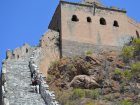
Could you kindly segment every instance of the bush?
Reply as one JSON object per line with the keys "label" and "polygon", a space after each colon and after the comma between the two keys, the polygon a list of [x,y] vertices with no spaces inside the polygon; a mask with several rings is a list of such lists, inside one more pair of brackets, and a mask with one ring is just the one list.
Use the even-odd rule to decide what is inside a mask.
{"label": "bush", "polygon": [[117,69],[116,69],[112,75],[116,75],[114,74],[119,75],[121,74],[121,71]]}
{"label": "bush", "polygon": [[81,98],[85,98],[85,91],[81,90],[83,89],[76,88],[76,90],[75,88],[73,93],[72,91],[72,98],[74,99],[79,98],[77,99]]}
{"label": "bush", "polygon": [[131,77],[131,73],[129,71],[125,70],[122,74],[122,77]]}
{"label": "bush", "polygon": [[96,90],[90,90],[88,96],[88,97],[92,99],[96,99],[100,97],[100,95],[98,91],[99,90],[94,89]]}
{"label": "bush", "polygon": [[124,84],[123,82],[121,86],[123,89],[126,84],[125,81]]}
{"label": "bush", "polygon": [[132,43],[134,46],[134,51],[140,51],[140,39],[138,38],[134,38],[132,42]]}
{"label": "bush", "polygon": [[128,101],[122,101],[122,104],[125,105],[132,105],[132,103]]}
{"label": "bush", "polygon": [[55,67],[56,65],[59,61],[60,60],[54,60],[56,61],[52,61],[50,62],[51,66],[51,67]]}
{"label": "bush", "polygon": [[122,50],[122,54],[123,58],[128,59],[130,59],[133,55],[133,50],[131,46],[128,47],[124,46]]}
{"label": "bush", "polygon": [[90,49],[89,51],[88,49],[87,54],[93,54],[93,53]]}
{"label": "bush", "polygon": [[49,75],[47,75],[46,80],[51,80],[53,78]]}
{"label": "bush", "polygon": [[71,64],[67,66],[71,69],[73,66],[74,68],[74,64]]}
{"label": "bush", "polygon": [[98,105],[91,102],[85,105]]}
{"label": "bush", "polygon": [[91,64],[85,64],[85,67],[88,68],[92,66]]}
{"label": "bush", "polygon": [[77,105],[72,101],[73,102],[69,101],[68,101],[66,105]]}
{"label": "bush", "polygon": [[131,68],[131,72],[134,73],[138,71],[140,71],[140,63],[135,63],[137,64],[133,64],[133,66]]}
{"label": "bush", "polygon": [[69,104],[67,104],[71,96],[72,92],[68,90],[67,90],[63,92],[59,90],[56,90],[54,88],[53,92],[55,90],[55,97],[57,101],[58,101],[60,105],[67,105],[65,104],[70,105],[75,105],[71,103]]}
{"label": "bush", "polygon": [[73,58],[78,58],[77,54],[76,56],[73,56]]}

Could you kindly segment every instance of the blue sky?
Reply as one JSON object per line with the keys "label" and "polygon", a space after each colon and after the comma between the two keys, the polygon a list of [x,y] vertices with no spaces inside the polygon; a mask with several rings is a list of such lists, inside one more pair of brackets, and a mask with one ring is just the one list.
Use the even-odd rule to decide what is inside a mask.
{"label": "blue sky", "polygon": [[[6,50],[9,49],[13,50],[14,49],[18,47],[20,47],[25,43],[27,43],[31,45],[31,46],[38,45],[39,41],[39,40],[46,31],[47,31],[49,23],[50,22],[56,8],[59,3],[60,0],[0,0],[0,69],[1,67],[1,61],[6,58]],[[120,9],[125,8],[127,11],[127,15],[134,19],[140,23],[140,12],[138,8],[140,3],[140,0],[133,0],[135,1],[129,0],[100,0],[103,4],[109,7],[112,6],[116,6],[120,8]],[[81,0],[68,0],[71,2],[78,2]]]}

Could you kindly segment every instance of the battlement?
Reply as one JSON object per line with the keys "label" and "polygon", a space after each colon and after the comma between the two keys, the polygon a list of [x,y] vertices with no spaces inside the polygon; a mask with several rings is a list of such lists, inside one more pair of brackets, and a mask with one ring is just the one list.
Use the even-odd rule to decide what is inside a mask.
{"label": "battlement", "polygon": [[23,55],[29,52],[31,49],[32,48],[29,44],[25,43],[21,48],[19,47],[15,49],[11,52],[11,51],[9,48],[6,52],[6,59],[8,60],[17,59]]}

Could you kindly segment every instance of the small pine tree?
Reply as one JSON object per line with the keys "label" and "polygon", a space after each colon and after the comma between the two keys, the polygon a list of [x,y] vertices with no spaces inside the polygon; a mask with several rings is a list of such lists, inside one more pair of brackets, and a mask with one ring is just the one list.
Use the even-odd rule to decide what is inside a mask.
{"label": "small pine tree", "polygon": [[122,56],[126,59],[130,59],[133,55],[133,50],[131,46],[127,47],[128,46],[124,46],[122,50]]}

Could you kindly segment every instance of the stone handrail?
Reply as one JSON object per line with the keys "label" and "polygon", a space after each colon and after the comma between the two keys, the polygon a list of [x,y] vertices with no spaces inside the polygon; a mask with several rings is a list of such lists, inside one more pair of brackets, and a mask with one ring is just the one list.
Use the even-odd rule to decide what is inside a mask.
{"label": "stone handrail", "polygon": [[35,61],[38,54],[37,55],[38,51],[37,50],[33,52],[32,57],[30,57],[31,61],[30,59],[30,64],[29,64],[31,72],[32,74],[34,70],[37,76],[37,78],[40,78],[42,82],[41,81],[40,92],[45,101],[48,105],[58,105],[58,103],[59,102],[55,101],[55,96],[53,91],[51,92],[49,91],[49,87],[46,83],[46,77],[42,75],[43,74],[39,72],[39,69],[37,65],[36,67]]}

